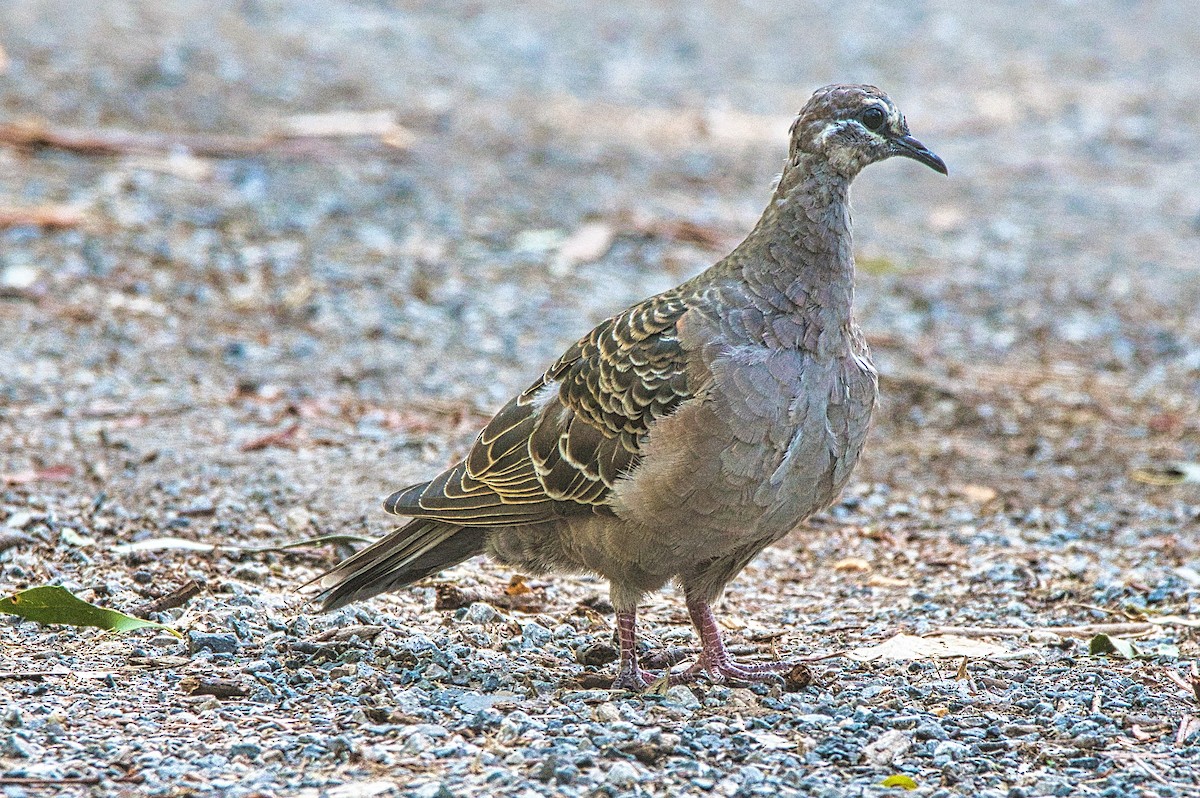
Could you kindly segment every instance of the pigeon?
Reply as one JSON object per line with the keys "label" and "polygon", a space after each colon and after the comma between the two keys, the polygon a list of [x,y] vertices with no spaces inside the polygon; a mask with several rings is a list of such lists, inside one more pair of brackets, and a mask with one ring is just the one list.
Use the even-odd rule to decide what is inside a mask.
{"label": "pigeon", "polygon": [[[609,581],[620,653],[614,689],[643,690],[663,678],[671,685],[700,678],[747,683],[778,680],[793,662],[737,662],[725,647],[712,608],[726,586],[758,553],[837,500],[864,446],[878,390],[877,374],[853,313],[854,283],[849,187],[858,172],[873,163],[901,155],[947,175],[945,163],[910,134],[905,118],[886,94],[870,85],[830,85],[815,91],[791,126],[789,154],[767,206],[754,229],[729,255],[690,280],[609,317],[578,341],[486,424],[464,459],[431,480],[398,491],[385,500],[386,511],[412,520],[317,578],[326,610],[412,584],[480,554],[533,576],[553,572],[600,574]],[[642,597],[676,582],[701,645],[695,664],[657,674],[641,665],[636,641],[637,610]]]}

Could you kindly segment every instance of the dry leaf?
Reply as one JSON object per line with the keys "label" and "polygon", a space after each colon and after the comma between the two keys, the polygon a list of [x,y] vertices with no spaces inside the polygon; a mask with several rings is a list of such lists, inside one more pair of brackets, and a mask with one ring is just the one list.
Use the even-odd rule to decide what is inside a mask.
{"label": "dry leaf", "polygon": [[862,756],[867,763],[879,766],[886,766],[905,754],[912,748],[914,738],[904,731],[896,729],[892,729],[884,732],[877,738],[863,747]]}
{"label": "dry leaf", "polygon": [[850,571],[867,572],[872,570],[872,566],[866,559],[857,557],[848,557],[840,560],[834,563],[832,567],[836,571]]}
{"label": "dry leaf", "polygon": [[1200,483],[1200,463],[1182,462],[1166,467],[1152,467],[1136,469],[1131,473],[1131,478],[1142,483],[1158,486],[1171,486],[1186,483]]}
{"label": "dry leaf", "polygon": [[773,750],[794,750],[796,746],[789,738],[771,732],[758,730],[746,733],[754,739],[760,749]]}
{"label": "dry leaf", "polygon": [[847,652],[847,657],[856,661],[897,660],[903,661],[929,659],[966,657],[971,658],[1010,658],[1023,655],[1029,652],[1012,652],[1000,646],[979,640],[955,635],[942,635],[934,637],[922,637],[904,634],[899,634],[876,646],[858,648]]}
{"label": "dry leaf", "polygon": [[959,485],[952,489],[954,493],[973,503],[980,504],[986,504],[994,500],[998,495],[996,490],[990,487],[976,484]]}
{"label": "dry leaf", "polygon": [[551,272],[560,276],[567,274],[574,266],[593,262],[603,257],[611,247],[615,236],[615,230],[608,224],[596,222],[585,224],[563,240],[551,265]]}
{"label": "dry leaf", "polygon": [[518,596],[532,593],[532,589],[526,584],[524,575],[514,575],[510,580],[509,584],[504,589],[504,594],[508,596]]}

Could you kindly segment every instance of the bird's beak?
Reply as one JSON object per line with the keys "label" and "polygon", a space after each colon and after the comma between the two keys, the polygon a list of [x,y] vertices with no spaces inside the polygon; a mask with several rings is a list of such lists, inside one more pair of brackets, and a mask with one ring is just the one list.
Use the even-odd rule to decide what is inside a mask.
{"label": "bird's beak", "polygon": [[895,154],[913,159],[927,166],[944,175],[949,173],[943,160],[927,148],[920,141],[909,135],[905,135],[892,139]]}

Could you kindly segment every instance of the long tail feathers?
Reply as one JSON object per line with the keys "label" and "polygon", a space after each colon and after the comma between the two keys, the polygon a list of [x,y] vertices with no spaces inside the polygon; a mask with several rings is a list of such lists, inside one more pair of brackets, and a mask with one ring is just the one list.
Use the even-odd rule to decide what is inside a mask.
{"label": "long tail feathers", "polygon": [[345,560],[317,580],[323,591],[317,596],[326,611],[339,608],[349,603],[403,587],[484,552],[484,529],[452,525],[429,519],[416,519]]}

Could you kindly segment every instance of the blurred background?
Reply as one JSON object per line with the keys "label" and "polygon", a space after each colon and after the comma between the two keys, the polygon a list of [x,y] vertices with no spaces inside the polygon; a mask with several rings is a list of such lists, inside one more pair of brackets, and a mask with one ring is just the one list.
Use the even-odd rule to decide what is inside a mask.
{"label": "blurred background", "polygon": [[[190,630],[189,659],[152,660],[180,650],[169,635],[139,642],[140,669],[124,642],[16,625],[0,652],[10,670],[41,658],[91,670],[99,660],[136,676],[30,686],[75,725],[69,738],[31,721],[0,754],[54,775],[92,749],[119,765],[134,728],[147,785],[166,795],[184,772],[221,794],[278,794],[313,778],[307,764],[352,773],[392,760],[362,718],[488,729],[488,694],[460,706],[443,681],[540,701],[579,675],[573,646],[609,637],[602,595],[597,579],[563,578],[512,588],[538,620],[540,659],[519,654],[531,614],[504,615],[499,627],[445,625],[427,588],[316,617],[292,590],[337,560],[330,545],[292,553],[162,551],[161,539],[264,546],[331,533],[376,536],[391,528],[380,500],[461,456],[486,418],[598,321],[705,268],[730,250],[756,221],[786,154],[788,122],[816,87],[837,81],[880,85],[907,115],[912,132],[949,164],[948,179],[900,158],[867,170],[854,186],[859,315],[881,374],[882,401],[862,462],[841,503],[762,555],[728,591],[733,642],[818,654],[944,623],[1037,626],[1194,615],[1200,605],[1200,154],[1200,20],[1193,3],[1126,0],[1007,2],[479,2],[232,0],[142,2],[5,0],[0,18],[0,589],[60,583],[114,607],[134,609],[193,582],[204,592],[156,618]],[[1159,672],[1111,669],[1052,637],[1037,655],[1061,668],[987,668],[1004,731],[1034,741],[932,758],[941,730],[914,748],[912,773],[980,795],[1074,794],[1070,780],[1038,781],[1068,754],[1089,778],[1104,745],[1161,739],[1155,761],[1171,778],[1195,780],[1187,714],[1165,718],[1165,696],[1191,701]],[[786,697],[791,727],[775,729],[812,779],[869,788],[879,769],[845,770],[895,714],[861,715],[894,687],[922,724],[951,723],[969,691],[916,663],[908,671],[839,661],[835,686]],[[249,681],[253,704],[188,705],[207,720],[164,718],[181,674]],[[344,648],[382,672],[309,662],[349,618],[391,643]],[[507,611],[506,569],[470,562],[445,577]],[[668,594],[649,599],[649,633],[691,640],[680,602]],[[1102,719],[1098,685],[1159,720]],[[1086,714],[1092,726],[1084,753],[1044,753]],[[1183,657],[1198,653],[1193,630],[1157,631]],[[689,749],[701,762],[723,763],[725,744]],[[130,718],[126,682],[140,696],[160,696]],[[387,692],[421,677],[419,702]],[[248,729],[278,704],[281,725]],[[818,709],[847,719],[804,727]]]}
{"label": "blurred background", "polygon": [[1164,459],[1198,460],[1195,408],[1200,360],[1196,248],[1200,233],[1196,133],[1200,123],[1200,24],[1186,4],[1122,1],[1087,3],[606,3],[585,12],[572,3],[188,2],[76,4],[22,0],[0,6],[0,102],[6,131],[0,151],[0,202],[9,212],[0,255],[3,469],[13,474],[92,459],[104,465],[99,481],[145,474],[97,443],[96,430],[125,417],[129,447],[163,454],[150,471],[187,483],[222,453],[303,414],[310,445],[280,458],[277,490],[297,486],[296,462],[308,450],[322,476],[299,492],[325,506],[345,504],[372,513],[377,496],[455,455],[475,425],[596,321],[707,266],[733,246],[756,219],[785,154],[787,123],[814,88],[832,81],[881,85],[907,114],[912,130],[951,165],[949,179],[898,161],[867,171],[854,191],[861,314],[883,372],[886,402],[866,469],[876,477],[907,467],[878,456],[906,448],[953,471],[981,469],[978,481],[1009,479],[1040,501],[1062,502],[1056,474],[1076,485],[1080,467],[1124,486],[1127,467]]}

